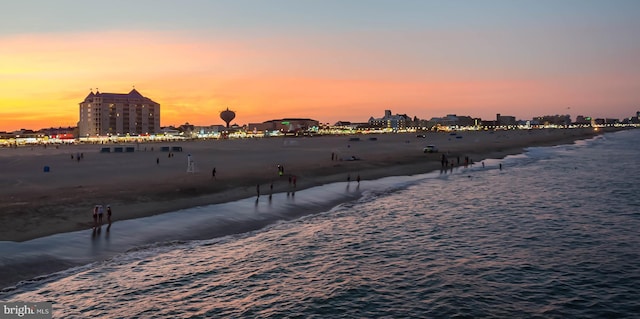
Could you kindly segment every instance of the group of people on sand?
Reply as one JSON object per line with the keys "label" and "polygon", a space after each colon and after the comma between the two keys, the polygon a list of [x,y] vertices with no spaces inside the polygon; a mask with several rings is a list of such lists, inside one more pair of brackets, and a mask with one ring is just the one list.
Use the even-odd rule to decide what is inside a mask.
{"label": "group of people on sand", "polygon": [[[81,159],[84,159],[84,157],[83,153],[77,153],[75,157],[78,163],[79,163]],[[72,153],[71,155],[71,160],[75,159],[74,158],[74,156]]]}
{"label": "group of people on sand", "polygon": [[[96,228],[102,225],[103,224],[103,220],[104,210],[103,205],[95,205],[94,209],[93,210],[93,214],[94,228]],[[112,212],[110,205],[107,205],[106,207],[107,221],[110,226],[112,222],[112,220],[111,222]]]}
{"label": "group of people on sand", "polygon": [[455,166],[460,166],[464,165],[465,169],[466,168],[475,164],[473,160],[468,156],[464,156],[464,161],[462,164],[461,161],[460,156],[457,156],[454,161],[454,157],[449,158],[447,155],[443,153],[441,157],[441,173],[446,173],[449,169],[452,173]]}

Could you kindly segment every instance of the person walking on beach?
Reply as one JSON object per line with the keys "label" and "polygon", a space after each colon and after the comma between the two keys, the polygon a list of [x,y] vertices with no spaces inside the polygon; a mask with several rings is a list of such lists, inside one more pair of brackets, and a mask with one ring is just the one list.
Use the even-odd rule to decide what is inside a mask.
{"label": "person walking on beach", "polygon": [[93,214],[94,228],[96,228],[98,223],[98,205],[96,205],[93,210]]}
{"label": "person walking on beach", "polygon": [[257,196],[258,198],[260,195],[260,184],[257,184],[256,188]]}
{"label": "person walking on beach", "polygon": [[212,170],[212,179],[216,179],[216,169],[215,166]]}
{"label": "person walking on beach", "polygon": [[156,162],[158,166],[159,164],[159,157],[157,157]]}
{"label": "person walking on beach", "polygon": [[347,182],[350,183],[351,179],[350,174],[348,174],[347,178]]}
{"label": "person walking on beach", "polygon": [[107,220],[109,225],[111,225],[112,221],[111,219],[112,215],[112,211],[110,205],[107,205]]}
{"label": "person walking on beach", "polygon": [[358,173],[357,178],[357,182],[359,185],[361,178],[359,174]]}
{"label": "person walking on beach", "polygon": [[102,225],[103,223],[103,214],[104,212],[103,207],[104,206],[100,205],[98,207],[98,221],[99,225]]}
{"label": "person walking on beach", "polygon": [[284,166],[280,164],[277,164],[278,176],[281,177],[284,175]]}

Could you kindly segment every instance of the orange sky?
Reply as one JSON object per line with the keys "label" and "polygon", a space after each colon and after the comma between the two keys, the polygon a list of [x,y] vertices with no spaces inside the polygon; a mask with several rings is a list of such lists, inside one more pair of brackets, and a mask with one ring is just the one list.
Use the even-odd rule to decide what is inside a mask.
{"label": "orange sky", "polygon": [[583,35],[583,29],[577,27],[567,34],[557,34],[548,28],[542,36],[536,28],[524,27],[517,32],[490,27],[478,30],[465,28],[392,30],[382,29],[349,29],[343,32],[279,32],[232,35],[223,32],[174,30],[149,31],[143,28],[130,30],[112,28],[108,30],[0,33],[0,131],[77,125],[78,105],[91,90],[114,93],[128,93],[134,85],[139,92],[161,104],[161,126],[178,125],[187,122],[198,125],[222,124],[218,113],[228,107],[237,112],[236,123],[244,124],[286,117],[309,117],[328,124],[341,120],[359,122],[383,115],[385,109],[426,119],[451,113],[489,119],[499,113],[525,119],[548,114],[563,114],[621,118],[633,115],[639,109],[640,75],[640,46],[637,39],[601,46],[591,43],[596,40],[609,41],[609,33]]}

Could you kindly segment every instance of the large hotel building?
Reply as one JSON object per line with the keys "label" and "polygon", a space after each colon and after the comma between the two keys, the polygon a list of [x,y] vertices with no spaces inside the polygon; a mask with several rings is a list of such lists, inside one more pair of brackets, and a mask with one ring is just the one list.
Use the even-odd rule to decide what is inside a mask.
{"label": "large hotel building", "polygon": [[99,136],[135,134],[139,135],[160,133],[160,105],[149,98],[143,96],[136,90],[134,89],[127,94],[119,93],[108,93],[92,92],[79,104],[80,108],[80,114],[78,126],[79,134],[79,138]]}

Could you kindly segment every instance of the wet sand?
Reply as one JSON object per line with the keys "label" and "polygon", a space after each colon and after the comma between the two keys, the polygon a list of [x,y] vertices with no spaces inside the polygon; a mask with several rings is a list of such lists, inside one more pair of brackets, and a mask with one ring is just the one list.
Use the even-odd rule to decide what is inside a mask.
{"label": "wet sand", "polygon": [[[346,181],[349,175],[354,182],[358,175],[364,180],[390,176],[419,174],[441,169],[440,157],[444,153],[453,159],[469,157],[477,163],[486,158],[498,158],[522,152],[525,147],[571,143],[575,140],[588,138],[604,131],[596,132],[592,129],[550,129],[546,130],[482,132],[459,132],[456,136],[445,133],[426,133],[426,138],[419,138],[414,134],[399,134],[222,140],[132,144],[135,152],[113,153],[100,153],[101,148],[122,145],[70,145],[45,148],[41,146],[0,149],[0,241],[23,241],[58,233],[89,229],[93,226],[92,209],[97,204],[112,206],[114,221],[150,216],[186,208],[225,202],[256,196],[257,184],[263,196],[268,194],[273,183],[273,192],[285,192],[294,188],[289,182],[289,176],[296,176],[296,190],[338,181]],[[428,144],[436,145],[441,152],[427,155],[421,151]],[[160,150],[164,146],[179,146],[184,151],[171,153]],[[195,172],[187,172],[189,154],[194,164]],[[284,166],[284,175],[279,177],[277,165]],[[215,166],[217,175],[213,179],[212,170]],[[359,137],[360,141],[351,141],[351,137]],[[82,154],[82,159],[78,162],[77,154]],[[338,160],[332,160],[333,153]],[[354,156],[359,160],[350,160]]]}

